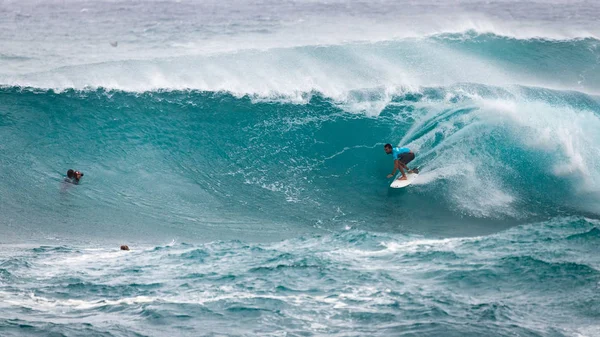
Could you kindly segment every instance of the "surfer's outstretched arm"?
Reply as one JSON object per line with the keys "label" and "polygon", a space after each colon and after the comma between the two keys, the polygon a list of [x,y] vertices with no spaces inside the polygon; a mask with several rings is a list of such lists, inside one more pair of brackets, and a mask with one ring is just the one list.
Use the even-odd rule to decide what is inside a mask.
{"label": "surfer's outstretched arm", "polygon": [[387,178],[391,178],[395,175],[396,171],[397,169],[398,171],[398,160],[394,160],[394,167],[392,173],[387,176]]}
{"label": "surfer's outstretched arm", "polygon": [[406,175],[405,174],[404,169],[409,169],[403,163],[398,160],[394,160],[394,168],[391,174],[388,175],[388,179],[389,178],[393,177],[397,169],[398,170],[401,172],[402,176],[401,180],[402,179],[406,179]]}

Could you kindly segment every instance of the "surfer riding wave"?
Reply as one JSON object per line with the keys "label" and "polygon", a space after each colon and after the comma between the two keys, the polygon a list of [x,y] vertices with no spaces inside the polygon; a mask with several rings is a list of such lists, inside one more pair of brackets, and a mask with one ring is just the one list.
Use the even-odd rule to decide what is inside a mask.
{"label": "surfer riding wave", "polygon": [[415,154],[407,147],[392,147],[389,143],[384,145],[384,149],[387,154],[393,154],[394,162],[394,167],[392,173],[387,176],[387,178],[392,178],[398,169],[401,173],[399,180],[407,180],[406,173],[417,173],[419,172],[417,168],[409,169],[407,165],[410,162],[415,158]]}

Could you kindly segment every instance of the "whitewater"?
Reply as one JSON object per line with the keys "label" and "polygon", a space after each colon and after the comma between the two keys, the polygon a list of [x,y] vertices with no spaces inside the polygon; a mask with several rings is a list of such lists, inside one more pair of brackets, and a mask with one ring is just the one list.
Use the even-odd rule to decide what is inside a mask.
{"label": "whitewater", "polygon": [[[590,1],[310,1],[71,0],[63,1],[0,1],[0,336],[600,336],[600,87],[600,4]],[[401,190],[389,189],[392,159],[382,151],[385,143],[412,148],[421,173],[413,185]],[[86,173],[78,186],[63,181],[69,167]]]}

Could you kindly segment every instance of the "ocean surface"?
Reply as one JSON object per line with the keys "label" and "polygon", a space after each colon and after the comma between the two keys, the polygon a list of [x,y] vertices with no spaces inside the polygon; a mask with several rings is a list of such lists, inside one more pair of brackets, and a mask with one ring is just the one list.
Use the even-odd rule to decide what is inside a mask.
{"label": "ocean surface", "polygon": [[[600,3],[593,1],[429,1],[273,1],[106,0],[24,1],[0,0],[0,336],[600,336],[600,15]],[[385,142],[412,148],[422,174],[408,189],[389,189],[393,160],[382,151]],[[69,167],[85,173],[79,185],[63,181]]]}

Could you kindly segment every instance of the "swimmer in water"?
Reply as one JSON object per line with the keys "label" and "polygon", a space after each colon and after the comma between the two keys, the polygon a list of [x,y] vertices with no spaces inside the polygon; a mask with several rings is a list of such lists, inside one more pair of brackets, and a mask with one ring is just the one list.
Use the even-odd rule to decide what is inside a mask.
{"label": "swimmer in water", "polygon": [[67,179],[66,177],[65,181],[75,184],[79,184],[80,179],[85,175],[82,172],[78,171],[74,171],[73,169],[69,169],[67,172]]}

